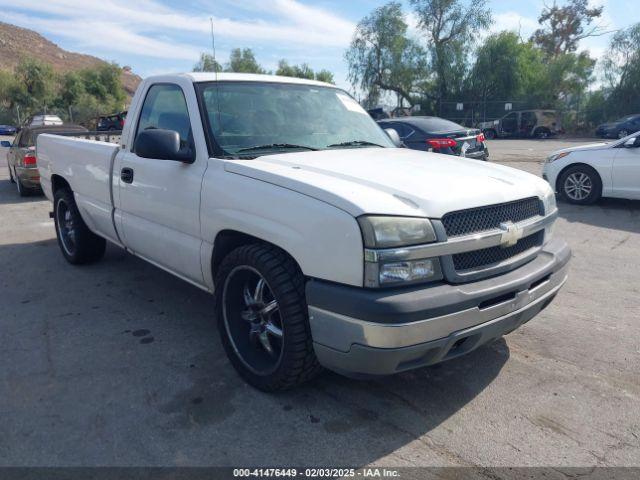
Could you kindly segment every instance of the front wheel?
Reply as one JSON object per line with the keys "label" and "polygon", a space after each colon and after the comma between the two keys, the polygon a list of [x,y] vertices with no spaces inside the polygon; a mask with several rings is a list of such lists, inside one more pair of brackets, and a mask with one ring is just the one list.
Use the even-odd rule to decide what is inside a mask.
{"label": "front wheel", "polygon": [[104,255],[106,247],[106,240],[90,231],[81,216],[76,204],[73,193],[69,190],[64,188],[56,191],[54,195],[54,219],[58,243],[65,259],[72,264],[81,264],[90,263],[99,260]]}
{"label": "front wheel", "polygon": [[216,277],[216,313],[219,331],[226,353],[235,369],[251,385],[261,390],[270,392],[292,388],[315,377],[321,370],[313,350],[304,290],[304,278],[295,262],[283,252],[275,247],[262,244],[253,244],[240,247],[231,252],[223,261]]}
{"label": "front wheel", "polygon": [[621,139],[629,135],[628,131],[623,129],[618,132],[618,138]]}
{"label": "front wheel", "polygon": [[567,169],[560,177],[558,184],[558,191],[563,199],[570,203],[586,205],[595,203],[601,197],[602,187],[602,182],[597,172],[592,168],[585,165],[577,165]]}
{"label": "front wheel", "polygon": [[544,139],[549,138],[551,133],[549,129],[543,128],[538,128],[540,129],[536,129],[533,135],[536,138],[540,139]]}

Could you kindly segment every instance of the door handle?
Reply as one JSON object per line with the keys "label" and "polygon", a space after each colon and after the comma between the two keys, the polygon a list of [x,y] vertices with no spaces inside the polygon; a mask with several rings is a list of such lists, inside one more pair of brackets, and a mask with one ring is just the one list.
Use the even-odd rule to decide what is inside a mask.
{"label": "door handle", "polygon": [[129,168],[122,168],[121,173],[121,179],[124,183],[128,183],[129,184],[133,183],[134,176],[134,172],[133,169]]}

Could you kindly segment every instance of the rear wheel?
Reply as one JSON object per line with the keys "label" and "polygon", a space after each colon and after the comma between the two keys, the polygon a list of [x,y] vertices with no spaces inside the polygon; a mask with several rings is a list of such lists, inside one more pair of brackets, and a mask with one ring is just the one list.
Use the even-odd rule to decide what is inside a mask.
{"label": "rear wheel", "polygon": [[304,290],[304,278],[295,262],[279,249],[265,244],[254,244],[240,247],[233,251],[223,260],[216,278],[216,310],[219,332],[226,352],[233,366],[249,384],[263,391],[277,391],[294,387],[315,377],[321,370],[313,350]]}
{"label": "rear wheel", "polygon": [[18,193],[21,197],[25,197],[30,195],[31,191],[25,187],[24,187],[16,171],[15,176],[15,182]]}
{"label": "rear wheel", "polygon": [[570,203],[587,205],[595,203],[601,196],[602,188],[602,182],[597,172],[591,167],[584,165],[576,165],[565,170],[560,177],[558,184],[558,191],[563,199]]}
{"label": "rear wheel", "polygon": [[73,194],[70,190],[64,188],[56,191],[54,195],[54,219],[59,246],[64,256],[69,263],[76,264],[90,263],[99,260],[104,254],[106,247],[106,241],[89,230],[82,218],[76,204]]}

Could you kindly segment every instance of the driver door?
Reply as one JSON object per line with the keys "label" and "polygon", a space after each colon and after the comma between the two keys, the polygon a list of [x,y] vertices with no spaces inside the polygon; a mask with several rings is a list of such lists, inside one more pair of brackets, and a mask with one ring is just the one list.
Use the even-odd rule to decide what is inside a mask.
{"label": "driver door", "polygon": [[517,112],[513,112],[503,117],[501,123],[501,127],[502,133],[508,136],[515,135],[518,129],[518,116]]}
{"label": "driver door", "polygon": [[614,195],[626,198],[640,199],[640,134],[636,136],[636,142],[635,146],[629,147],[622,146],[615,148],[616,152],[613,164],[613,172],[612,177],[613,189]]}
{"label": "driver door", "polygon": [[189,110],[184,91],[177,84],[159,83],[150,86],[146,93],[129,150],[124,150],[114,165],[114,176],[117,175],[118,191],[116,206],[119,210],[123,241],[127,248],[149,261],[199,285],[204,283],[200,260],[201,237],[200,226],[200,197],[202,180],[208,161],[206,157],[197,154],[194,163],[138,157],[135,151],[135,138],[141,130],[156,128],[178,131],[181,140],[195,152],[192,123],[195,113]]}

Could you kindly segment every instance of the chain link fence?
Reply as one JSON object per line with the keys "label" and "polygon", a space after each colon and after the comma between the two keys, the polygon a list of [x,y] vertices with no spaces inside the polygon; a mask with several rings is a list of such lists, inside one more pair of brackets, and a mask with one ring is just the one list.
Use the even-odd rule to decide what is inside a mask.
{"label": "chain link fence", "polygon": [[503,117],[511,112],[527,110],[555,110],[565,131],[571,134],[592,133],[596,126],[604,122],[618,117],[617,112],[609,111],[604,107],[596,109],[574,108],[550,108],[530,99],[517,99],[515,100],[485,101],[451,100],[439,102],[436,108],[439,116],[468,127],[476,127],[483,122],[489,122]]}

